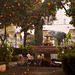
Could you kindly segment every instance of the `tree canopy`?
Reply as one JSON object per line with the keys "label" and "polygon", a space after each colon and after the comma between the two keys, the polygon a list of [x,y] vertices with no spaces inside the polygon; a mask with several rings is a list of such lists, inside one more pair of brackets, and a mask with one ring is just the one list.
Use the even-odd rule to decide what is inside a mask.
{"label": "tree canopy", "polygon": [[[36,19],[39,18],[41,18],[41,16],[51,16],[49,15],[55,16],[57,9],[62,8],[64,8],[66,12],[66,13],[68,16],[72,16],[72,22],[70,23],[74,24],[74,19],[75,13],[74,15],[75,11],[75,6],[74,8],[75,1],[71,0],[70,1],[68,0],[44,0],[43,4],[41,0],[31,0],[33,1],[29,0],[30,1],[24,0],[10,0],[12,1],[8,0],[0,0],[0,22],[2,25],[2,27],[4,23],[8,24],[6,23],[11,23],[12,22],[11,19],[13,19],[13,23],[19,23],[17,24],[21,25],[20,21],[24,20],[24,23],[26,23],[32,24],[33,22],[34,20],[34,23],[36,23]],[[66,9],[64,5],[69,2],[70,2],[69,6],[69,10]],[[55,17],[52,18],[55,19]],[[27,19],[29,21],[27,22]],[[33,21],[31,20],[33,19]]]}
{"label": "tree canopy", "polygon": [[[69,1],[67,0],[44,0],[43,4],[41,0],[10,0],[12,1],[8,0],[0,0],[0,22],[2,27],[10,25],[10,23],[14,23],[12,24],[17,25],[21,27],[21,29],[22,27],[21,32],[24,31],[24,41],[25,39],[24,44],[26,43],[27,30],[30,28],[32,28],[33,23],[35,27],[36,28],[34,29],[39,31],[35,31],[35,38],[36,37],[40,35],[42,35],[41,30],[42,32],[42,27],[44,23],[42,19],[41,20],[42,15],[45,19],[45,16],[49,16],[48,17],[52,15],[52,19],[51,19],[52,21],[56,19],[56,17],[55,17],[57,9],[62,8],[66,9],[65,10],[67,15],[72,17],[72,21],[70,23],[75,25],[75,17],[73,16],[75,16],[74,12],[75,14],[75,9],[74,9],[75,7],[74,6],[75,2],[72,1],[69,5],[69,10],[66,10],[67,9],[63,6]],[[36,35],[37,34],[38,34],[37,36]]]}

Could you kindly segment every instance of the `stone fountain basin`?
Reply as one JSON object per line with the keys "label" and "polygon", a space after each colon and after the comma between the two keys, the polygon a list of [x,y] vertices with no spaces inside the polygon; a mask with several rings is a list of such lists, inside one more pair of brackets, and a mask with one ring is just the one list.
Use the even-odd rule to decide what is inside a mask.
{"label": "stone fountain basin", "polygon": [[33,48],[34,52],[42,54],[58,54],[58,48],[55,47],[57,46],[33,46]]}

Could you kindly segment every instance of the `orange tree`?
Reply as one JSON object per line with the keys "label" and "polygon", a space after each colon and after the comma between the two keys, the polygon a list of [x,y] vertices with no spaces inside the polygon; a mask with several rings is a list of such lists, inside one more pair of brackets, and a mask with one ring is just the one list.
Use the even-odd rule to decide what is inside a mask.
{"label": "orange tree", "polygon": [[29,1],[25,0],[10,0],[12,1],[6,0],[5,1],[3,0],[4,1],[0,0],[2,1],[0,7],[1,11],[0,9],[1,13],[0,11],[0,22],[3,26],[10,25],[10,23],[16,24],[17,25],[21,27],[22,28],[21,31],[22,32],[23,30],[24,34],[24,46],[26,46],[26,41],[27,33],[28,29],[30,29],[34,23],[35,29],[35,40],[36,44],[35,42],[36,45],[40,44],[38,45],[42,44],[42,40],[41,42],[43,36],[42,35],[42,27],[44,23],[43,19],[40,18],[43,16],[45,17],[46,16],[50,17],[48,16],[52,15],[52,19],[50,20],[55,20],[55,18],[56,12],[58,7],[58,9],[60,8],[64,8],[67,14],[73,16],[73,15],[69,13],[71,13],[70,9],[68,12],[65,8],[64,5],[67,1],[68,0],[45,0],[42,4],[42,1],[40,0],[27,0]]}
{"label": "orange tree", "polygon": [[26,45],[26,41],[27,33],[28,29],[32,28],[33,23],[35,27],[35,44],[38,45],[42,44],[42,36],[43,38],[42,33],[42,27],[44,23],[43,19],[41,19],[42,16],[46,17],[44,16],[48,16],[52,15],[53,16],[52,19],[53,21],[55,18],[56,10],[56,6],[52,1],[48,2],[50,1],[45,1],[43,4],[41,0],[32,0],[34,1],[28,0],[30,1],[24,0],[17,0],[17,1],[13,3],[11,1],[12,5],[11,5],[9,1],[9,6],[10,4],[12,8],[11,11],[11,15],[10,13],[11,18],[12,18],[10,22],[11,22],[18,25],[19,26],[21,26],[22,30],[21,28],[21,33],[23,30],[24,34],[24,48]]}
{"label": "orange tree", "polygon": [[2,1],[2,0],[0,2],[0,10],[1,8],[0,13],[0,20],[1,28],[5,26],[5,36],[3,40],[1,36],[0,37],[0,38],[3,42],[6,38],[6,26],[10,25],[12,23],[15,25],[21,26],[22,29],[21,32],[24,31],[24,46],[26,46],[26,41],[27,31],[31,26],[32,22],[31,24],[31,16],[30,16],[32,12],[33,6],[34,8],[33,2],[36,0],[31,1],[31,0],[26,1],[28,0],[10,0],[12,1],[8,0],[3,1],[5,0]]}
{"label": "orange tree", "polygon": [[[72,23],[75,28],[75,0],[52,0],[53,3],[56,4],[56,8],[59,9],[60,8],[64,8],[65,12],[66,12],[66,16],[73,18],[72,19],[70,23],[71,25]],[[68,9],[64,6],[67,5],[69,8]],[[47,1],[52,1],[50,0],[44,0]]]}
{"label": "orange tree", "polygon": [[52,4],[52,0],[49,1],[49,0],[44,1],[43,4],[40,0],[36,0],[35,4],[34,2],[35,6],[33,13],[35,13],[31,15],[34,16],[32,18],[35,28],[35,45],[41,45],[42,43],[43,38],[43,34],[42,30],[44,23],[44,21],[41,17],[43,16],[45,19],[45,16],[49,16],[48,17],[52,15],[52,20],[51,18],[52,21],[55,20],[56,10],[56,6],[53,2]]}
{"label": "orange tree", "polygon": [[[27,33],[28,29],[30,29],[34,23],[35,29],[35,40],[37,44],[38,42],[41,43],[42,43],[42,41],[40,42],[40,38],[43,38],[42,37],[42,27],[44,23],[43,24],[43,19],[40,18],[43,16],[48,16],[52,15],[53,16],[52,20],[56,19],[55,18],[56,11],[56,7],[54,3],[52,1],[48,2],[50,1],[45,1],[43,4],[41,0],[31,0],[33,1],[29,0],[28,1],[26,0],[15,0],[17,1],[13,0],[10,1],[8,0],[0,2],[2,3],[0,7],[3,7],[1,8],[0,17],[0,22],[2,26],[6,26],[4,27],[7,28],[5,27],[11,24],[9,23],[13,23],[15,26],[15,24],[21,27],[22,28],[21,31],[22,32],[23,30],[24,34],[24,46],[26,46],[26,41]],[[39,39],[39,41],[38,41],[36,37],[40,37],[38,39]],[[2,39],[0,35],[1,41]],[[5,32],[6,30],[5,28]],[[6,35],[6,31],[5,33]],[[41,34],[41,37],[40,36]],[[6,39],[6,36],[5,37]]]}
{"label": "orange tree", "polygon": [[[42,11],[40,12],[41,13],[43,14],[43,16],[48,16],[49,17],[50,15],[52,15],[52,20],[55,20],[55,15],[56,15],[56,12],[58,9],[61,9],[64,8],[65,11],[66,12],[66,16],[68,16],[68,17],[72,17],[72,19],[71,21],[70,24],[73,24],[75,26],[75,1],[74,0],[44,0],[44,3],[42,3],[42,7],[40,9],[37,10]],[[35,40],[36,43],[38,44],[37,42],[39,41],[39,44],[40,42],[42,43],[42,41],[39,41],[41,39],[39,38],[40,31],[37,29],[39,31],[37,32],[38,34],[35,34],[36,39]],[[66,9],[65,5],[67,4],[67,6],[69,7],[69,9]],[[41,24],[39,26],[42,27]],[[36,29],[35,29],[35,32],[36,32]],[[43,29],[41,28],[41,29]],[[38,12],[39,13],[39,12]],[[36,27],[37,28],[37,27]],[[42,37],[41,37],[42,38]],[[37,40],[38,39],[38,40]]]}
{"label": "orange tree", "polygon": [[19,0],[21,1],[17,0],[19,1],[15,2],[13,10],[14,10],[15,16],[13,20],[12,18],[13,23],[14,23],[21,27],[21,32],[24,32],[24,48],[26,45],[27,32],[31,27],[32,29],[32,24],[33,26],[32,21],[31,17],[33,16],[31,16],[33,8],[34,8],[34,5],[33,4],[35,0],[31,1],[31,0],[26,1],[28,0]]}
{"label": "orange tree", "polygon": [[4,15],[3,10],[4,6],[4,2],[6,2],[6,0],[0,0],[0,29],[4,27],[5,27],[5,31],[4,40],[1,36],[0,34],[0,38],[3,42],[6,38],[6,27],[7,23],[6,25],[3,18],[4,17],[3,13]]}

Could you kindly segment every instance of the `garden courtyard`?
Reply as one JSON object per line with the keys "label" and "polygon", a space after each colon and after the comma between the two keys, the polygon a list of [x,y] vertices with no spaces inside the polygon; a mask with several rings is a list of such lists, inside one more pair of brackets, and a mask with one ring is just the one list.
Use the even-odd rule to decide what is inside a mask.
{"label": "garden courtyard", "polygon": [[75,75],[75,0],[0,0],[0,75]]}

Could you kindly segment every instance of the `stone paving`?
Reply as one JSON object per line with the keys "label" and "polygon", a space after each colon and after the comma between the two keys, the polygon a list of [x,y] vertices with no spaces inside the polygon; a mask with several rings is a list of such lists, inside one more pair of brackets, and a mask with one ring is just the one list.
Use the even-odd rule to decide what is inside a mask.
{"label": "stone paving", "polygon": [[0,75],[64,75],[64,73],[61,67],[13,67],[11,68],[5,72],[1,73],[3,72],[0,72]]}
{"label": "stone paving", "polygon": [[62,67],[36,67],[22,66],[17,66],[17,63],[16,62],[12,62],[8,65],[10,65],[9,70],[8,70],[4,72],[0,72],[0,75],[65,75],[62,69]]}

